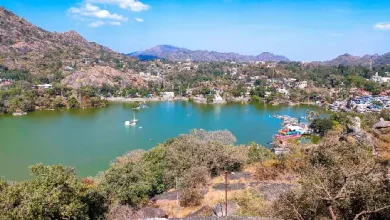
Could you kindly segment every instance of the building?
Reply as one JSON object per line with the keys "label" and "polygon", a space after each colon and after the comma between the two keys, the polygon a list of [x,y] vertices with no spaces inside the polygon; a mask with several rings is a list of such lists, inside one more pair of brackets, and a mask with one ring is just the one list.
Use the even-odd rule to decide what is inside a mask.
{"label": "building", "polygon": [[50,84],[40,84],[36,86],[40,89],[48,89],[52,88],[52,85]]}
{"label": "building", "polygon": [[223,102],[223,98],[220,96],[219,92],[216,92],[215,96],[214,94],[214,103],[222,103]]}
{"label": "building", "polygon": [[289,91],[284,88],[281,88],[277,89],[277,92],[284,95],[288,96],[289,95]]}
{"label": "building", "polygon": [[370,79],[373,81],[377,83],[381,84],[385,83],[390,82],[390,77],[383,77],[378,75],[378,72],[376,72],[376,74]]}
{"label": "building", "polygon": [[73,71],[75,69],[73,67],[67,66],[64,68],[64,70],[69,71]]}
{"label": "building", "polygon": [[175,95],[174,96],[174,92],[163,92],[162,94],[162,98],[165,99],[173,99]]}
{"label": "building", "polygon": [[296,81],[295,86],[300,89],[304,89],[307,88],[308,84],[307,81],[300,81],[302,82],[297,82]]}

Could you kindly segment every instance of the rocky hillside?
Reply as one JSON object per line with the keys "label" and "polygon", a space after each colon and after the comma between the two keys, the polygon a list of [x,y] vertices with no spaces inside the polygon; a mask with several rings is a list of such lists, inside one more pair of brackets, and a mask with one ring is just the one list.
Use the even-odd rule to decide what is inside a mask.
{"label": "rocky hillside", "polygon": [[183,61],[187,59],[190,59],[194,61],[206,62],[219,61],[237,61],[241,62],[252,61],[272,61],[276,62],[285,61],[289,61],[289,59],[283,56],[277,55],[267,52],[262,53],[256,56],[242,55],[235,53],[221,53],[213,51],[201,50],[191,50],[183,48],[176,47],[168,45],[160,45],[143,51],[135,52],[128,55],[142,59],[146,57],[149,58],[156,58],[165,59],[173,61]]}
{"label": "rocky hillside", "polygon": [[51,74],[58,71],[76,71],[82,68],[86,68],[96,66],[107,66],[123,70],[130,65],[131,62],[136,62],[131,57],[124,56],[96,43],[89,42],[81,36],[76,31],[71,31],[63,33],[49,32],[38,27],[0,6],[0,65],[5,66],[9,69],[23,69],[28,70],[34,74]]}
{"label": "rocky hillside", "polygon": [[387,53],[383,55],[373,54],[375,55],[366,55],[362,57],[352,55],[347,53],[339,56],[336,58],[329,61],[323,62],[323,64],[332,65],[363,65],[367,66],[371,64],[371,61],[375,66],[375,64],[380,65],[390,65],[390,53]]}

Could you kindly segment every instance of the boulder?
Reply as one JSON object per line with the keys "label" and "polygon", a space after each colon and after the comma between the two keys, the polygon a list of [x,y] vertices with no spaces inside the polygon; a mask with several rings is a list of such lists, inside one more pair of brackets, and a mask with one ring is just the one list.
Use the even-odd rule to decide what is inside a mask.
{"label": "boulder", "polygon": [[[214,216],[223,217],[221,216],[226,216],[225,207],[225,203],[221,203],[214,206],[213,209]],[[227,207],[227,216],[234,216],[236,215],[239,208],[238,204],[235,202],[228,202]]]}
{"label": "boulder", "polygon": [[354,117],[356,118],[349,118],[351,122],[352,123],[347,125],[348,133],[351,133],[353,135],[359,135],[361,132],[361,119],[358,117]]}
{"label": "boulder", "polygon": [[194,212],[193,212],[186,216],[186,218],[203,217],[209,217],[214,215],[214,213],[213,208],[207,205],[205,206],[204,206],[198,210]]}
{"label": "boulder", "polygon": [[166,218],[169,216],[162,210],[157,208],[151,207],[145,207],[139,210],[138,210],[136,215],[140,218],[142,219],[149,218]]}
{"label": "boulder", "polygon": [[373,128],[376,129],[389,128],[390,126],[390,121],[385,121],[382,117],[379,122],[373,125]]}

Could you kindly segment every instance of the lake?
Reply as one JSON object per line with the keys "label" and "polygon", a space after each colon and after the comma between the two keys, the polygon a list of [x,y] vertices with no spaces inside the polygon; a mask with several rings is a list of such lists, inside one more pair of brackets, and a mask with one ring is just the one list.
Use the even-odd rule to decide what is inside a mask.
{"label": "lake", "polygon": [[305,106],[265,106],[261,104],[246,104],[206,105],[180,101],[176,102],[161,102],[147,103],[149,108],[136,111],[136,118],[140,120],[136,127],[124,127],[124,121],[134,118],[130,103],[110,103],[109,107],[98,109],[88,109],[45,111],[37,111],[21,117],[14,117],[6,115],[0,116],[0,176],[8,180],[24,180],[29,178],[28,166],[38,163],[42,163],[46,165],[61,164],[75,167],[80,177],[93,176],[108,167],[109,163],[117,157],[135,149],[149,149],[169,138],[175,137],[180,134],[187,133],[192,129],[203,129],[208,130],[229,129],[237,138],[237,144],[244,144],[254,141],[265,146],[272,140],[272,136],[279,130],[281,121],[268,116],[275,114],[285,114],[296,117],[305,116],[307,110],[316,108]]}

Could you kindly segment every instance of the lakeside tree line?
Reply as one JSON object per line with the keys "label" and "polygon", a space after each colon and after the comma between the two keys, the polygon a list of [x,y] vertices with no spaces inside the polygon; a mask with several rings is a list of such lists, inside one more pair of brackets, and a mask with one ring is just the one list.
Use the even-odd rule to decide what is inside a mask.
{"label": "lakeside tree line", "polygon": [[[345,99],[349,97],[349,88],[361,88],[376,95],[389,89],[389,84],[379,84],[368,80],[376,72],[383,76],[390,71],[390,66],[375,66],[371,67],[361,66],[333,66],[313,64],[304,64],[296,62],[282,62],[271,69],[264,65],[255,65],[233,64],[226,62],[212,62],[210,63],[199,63],[197,70],[182,70],[172,71],[166,74],[163,81],[159,82],[151,81],[141,86],[132,85],[123,87],[104,84],[100,87],[83,86],[77,89],[71,89],[61,84],[61,80],[64,79],[64,73],[60,71],[49,74],[32,74],[24,70],[10,70],[0,65],[0,79],[13,80],[11,85],[4,85],[0,87],[0,113],[11,113],[17,110],[26,111],[32,111],[36,109],[77,108],[98,107],[107,105],[103,97],[147,97],[151,95],[158,95],[164,91],[173,91],[177,95],[185,96],[202,94],[213,102],[213,89],[223,89],[223,95],[228,102],[231,97],[241,97],[247,92],[247,83],[251,81],[250,76],[263,76],[254,82],[254,88],[250,91],[251,101],[255,102],[264,101],[268,103],[275,101],[288,102],[324,101],[329,102],[339,99]],[[267,85],[267,79],[284,79],[293,77],[299,81],[307,80],[314,85],[314,89],[304,90],[291,87],[288,96],[278,93],[275,87]],[[39,91],[34,85],[52,83],[52,88]],[[237,75],[230,75],[231,68],[237,68]],[[330,96],[329,90],[333,88],[340,90]],[[238,75],[244,75],[248,78],[238,79]],[[142,63],[141,67],[146,68],[148,63]],[[187,93],[190,88],[192,93]]]}

